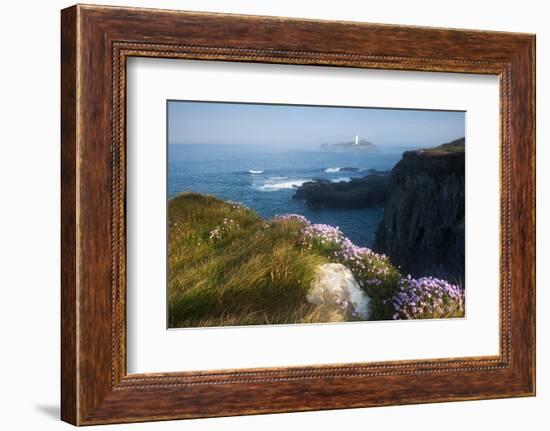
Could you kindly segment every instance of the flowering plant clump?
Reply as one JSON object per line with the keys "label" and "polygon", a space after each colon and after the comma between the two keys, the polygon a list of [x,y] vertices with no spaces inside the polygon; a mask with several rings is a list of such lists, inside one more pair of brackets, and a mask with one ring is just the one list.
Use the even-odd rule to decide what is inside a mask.
{"label": "flowering plant clump", "polygon": [[464,292],[462,288],[432,277],[426,277],[416,280],[409,277],[404,279],[397,268],[393,266],[387,256],[375,252],[369,248],[356,245],[342,233],[338,226],[333,226],[325,224],[314,224],[302,215],[294,214],[279,215],[275,220],[290,221],[297,221],[301,227],[302,243],[312,250],[335,262],[341,263],[350,269],[359,285],[370,298],[371,316],[374,320],[395,319],[411,319],[464,316]]}
{"label": "flowering plant clump", "polygon": [[308,224],[303,231],[304,240],[310,249],[313,249],[323,255],[330,257],[334,257],[342,248],[342,243],[346,239],[338,227],[334,227],[326,224]]}
{"label": "flowering plant clump", "polygon": [[231,209],[236,210],[245,210],[249,209],[242,203],[229,200],[225,202],[230,205]]}
{"label": "flowering plant clump", "polygon": [[420,319],[439,318],[460,317],[464,317],[464,289],[456,285],[451,284],[447,281],[431,277],[425,277],[418,279],[414,279],[409,276],[401,280],[399,288],[392,300],[394,310],[393,319]]}
{"label": "flowering plant clump", "polygon": [[232,219],[224,218],[222,224],[215,227],[215,228],[208,232],[208,239],[213,242],[221,239],[229,232],[234,229],[239,227],[238,223]]}
{"label": "flowering plant clump", "polygon": [[336,253],[335,258],[351,270],[359,285],[367,294],[370,298],[371,314],[372,318],[378,320],[391,318],[391,300],[398,286],[401,275],[384,254],[379,254],[366,247],[361,247],[352,243],[349,239],[345,238],[340,251]]}
{"label": "flowering plant clump", "polygon": [[293,214],[286,215],[277,217],[277,220],[287,220],[298,221],[302,227],[302,241],[310,249],[330,259],[331,261],[341,263],[350,269],[359,285],[371,299],[371,315],[376,319],[384,319],[391,318],[391,300],[398,286],[401,276],[398,270],[393,266],[385,255],[376,253],[369,248],[355,245],[349,238],[345,237],[339,227],[325,224],[314,224],[301,215]]}
{"label": "flowering plant clump", "polygon": [[307,218],[301,215],[297,214],[284,214],[286,215],[281,215],[274,218],[274,220],[287,221],[296,221],[304,225],[309,225],[311,224]]}
{"label": "flowering plant clump", "polygon": [[360,279],[359,283],[364,289],[371,285],[380,285],[385,277],[392,275],[392,272],[398,272],[391,264],[388,258],[383,254],[379,254],[366,247],[361,247],[354,244],[345,237],[341,244],[341,249],[334,255],[337,259],[349,266],[353,273]]}

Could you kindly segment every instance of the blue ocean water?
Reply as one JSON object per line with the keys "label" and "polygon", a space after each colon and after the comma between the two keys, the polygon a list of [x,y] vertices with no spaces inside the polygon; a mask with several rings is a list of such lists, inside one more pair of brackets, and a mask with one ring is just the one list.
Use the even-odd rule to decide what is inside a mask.
{"label": "blue ocean water", "polygon": [[[301,214],[315,223],[324,223],[339,227],[356,245],[372,246],[376,229],[383,216],[383,209],[340,209],[312,208],[302,201],[293,199],[295,188],[304,182],[316,179],[325,179],[333,181],[347,181],[351,178],[365,176],[368,169],[388,170],[392,168],[401,157],[401,153],[367,153],[335,152],[258,147],[247,145],[188,144],[190,145],[168,145],[168,198],[185,191],[189,191],[213,195],[224,200],[229,200],[242,203],[266,218],[289,213]],[[340,172],[341,167],[355,167],[361,170],[350,172]]]}

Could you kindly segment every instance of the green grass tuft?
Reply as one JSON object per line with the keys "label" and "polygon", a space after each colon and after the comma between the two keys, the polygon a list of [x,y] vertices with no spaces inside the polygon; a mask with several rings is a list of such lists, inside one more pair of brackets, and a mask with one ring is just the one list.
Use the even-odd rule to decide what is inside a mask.
{"label": "green grass tuft", "polygon": [[303,323],[337,318],[328,311],[307,303],[306,296],[314,277],[315,269],[318,265],[327,262],[326,258],[301,246],[301,227],[297,222],[277,220],[266,222],[254,212],[239,205],[223,201],[214,197],[190,193],[185,193],[169,201],[169,327],[223,326],[228,325]]}

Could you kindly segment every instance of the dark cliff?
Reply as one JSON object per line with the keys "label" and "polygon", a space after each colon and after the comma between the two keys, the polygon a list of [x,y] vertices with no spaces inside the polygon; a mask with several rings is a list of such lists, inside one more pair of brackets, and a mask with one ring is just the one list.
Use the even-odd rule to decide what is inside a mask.
{"label": "dark cliff", "polygon": [[383,206],[386,199],[386,195],[388,180],[388,174],[384,172],[371,171],[366,177],[351,179],[350,181],[334,182],[327,180],[317,180],[305,183],[296,190],[294,198],[303,200],[310,205],[314,206],[332,208],[365,208],[379,206]]}
{"label": "dark cliff", "polygon": [[384,218],[378,228],[374,248],[388,255],[393,263],[401,267],[402,273],[416,277],[432,275],[464,283],[465,209],[465,164],[464,137],[455,141],[430,149],[405,152],[402,158],[390,172]]}

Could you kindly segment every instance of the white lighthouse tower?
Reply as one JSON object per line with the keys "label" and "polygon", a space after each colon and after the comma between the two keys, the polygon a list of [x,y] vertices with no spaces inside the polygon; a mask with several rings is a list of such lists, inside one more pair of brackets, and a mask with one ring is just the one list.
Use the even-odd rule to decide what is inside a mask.
{"label": "white lighthouse tower", "polygon": [[359,139],[358,135],[355,135],[355,139],[354,143],[355,145],[359,145]]}

